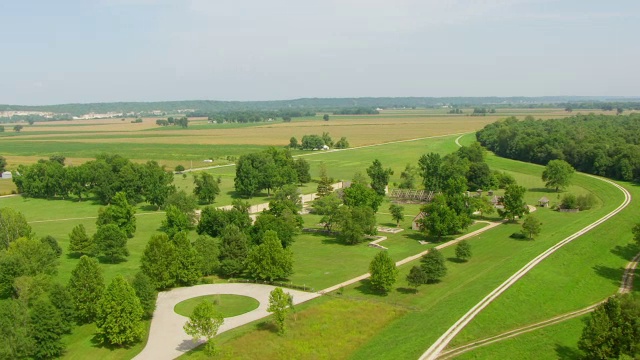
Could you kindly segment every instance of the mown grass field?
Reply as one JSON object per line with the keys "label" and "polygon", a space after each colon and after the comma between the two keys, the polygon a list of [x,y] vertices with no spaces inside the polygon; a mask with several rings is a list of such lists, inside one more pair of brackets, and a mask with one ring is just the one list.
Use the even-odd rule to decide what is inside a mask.
{"label": "mown grass field", "polygon": [[[372,303],[339,298],[323,297],[298,306],[294,315],[286,321],[287,332],[282,336],[277,335],[273,326],[269,320],[262,320],[245,326],[240,329],[218,335],[215,341],[221,351],[212,358],[219,359],[348,359],[349,355],[370,337],[384,327],[395,318],[402,315],[406,310],[382,302]],[[180,357],[182,359],[202,359],[209,358],[199,348]]]}

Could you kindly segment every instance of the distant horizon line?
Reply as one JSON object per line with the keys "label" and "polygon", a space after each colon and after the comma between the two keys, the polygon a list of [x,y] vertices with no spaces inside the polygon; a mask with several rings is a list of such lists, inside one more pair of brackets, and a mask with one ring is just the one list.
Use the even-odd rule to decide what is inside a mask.
{"label": "distant horizon line", "polygon": [[308,100],[373,99],[493,99],[562,99],[591,100],[602,101],[603,99],[618,100],[636,100],[640,101],[640,95],[554,95],[522,96],[518,95],[506,96],[488,95],[490,96],[362,96],[340,97],[306,97],[282,99],[258,100],[228,100],[206,99],[157,100],[144,101],[142,100],[131,100],[80,102],[68,102],[41,104],[14,104],[0,103],[0,107],[8,107],[12,106],[29,107],[61,106],[70,105],[109,104],[177,103],[184,102],[204,102],[227,103],[257,103],[280,102]]}

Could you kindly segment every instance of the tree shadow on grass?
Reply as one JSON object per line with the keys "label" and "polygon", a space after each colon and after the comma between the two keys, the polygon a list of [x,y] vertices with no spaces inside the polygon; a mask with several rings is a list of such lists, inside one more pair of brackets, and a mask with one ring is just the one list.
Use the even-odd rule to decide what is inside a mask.
{"label": "tree shadow on grass", "polygon": [[564,191],[556,192],[556,190],[551,188],[541,187],[543,188],[531,188],[527,190],[530,192],[538,192],[554,194],[560,194]]}
{"label": "tree shadow on grass", "polygon": [[397,290],[396,291],[403,294],[414,294],[418,293],[418,289],[415,288],[399,287],[395,289]]}
{"label": "tree shadow on grass", "polygon": [[593,267],[596,274],[606,279],[611,280],[613,284],[619,285],[621,281],[625,268],[613,268],[605,266],[597,265]]}
{"label": "tree shadow on grass", "polygon": [[113,351],[113,350],[124,349],[129,349],[136,344],[118,345],[112,345],[107,343],[103,343],[100,338],[98,334],[96,334],[92,336],[90,341],[92,345],[92,347],[98,348],[102,348],[107,349]]}
{"label": "tree shadow on grass", "polygon": [[628,244],[625,246],[619,246],[619,245],[612,249],[611,252],[612,253],[620,257],[625,260],[630,261],[633,259],[633,258],[640,250],[636,244]]}
{"label": "tree shadow on grass", "polygon": [[259,331],[266,331],[274,333],[278,333],[278,329],[274,323],[270,321],[263,321],[256,324],[256,329]]}
{"label": "tree shadow on grass", "polygon": [[466,260],[453,257],[450,257],[446,259],[451,262],[461,264],[461,263],[465,263],[468,261]]}
{"label": "tree shadow on grass", "polygon": [[358,283],[361,284],[355,288],[356,290],[365,295],[369,295],[386,296],[387,294],[382,293],[378,291],[377,291],[371,287],[371,283],[369,279],[364,279],[366,280],[362,280]]}
{"label": "tree shadow on grass", "polygon": [[155,205],[147,204],[140,207],[140,210],[145,211],[151,212],[153,211],[157,211],[161,210]]}
{"label": "tree shadow on grass", "polygon": [[582,355],[580,351],[578,349],[571,347],[558,344],[556,344],[555,349],[555,351],[558,357],[558,359],[567,360],[582,359]]}

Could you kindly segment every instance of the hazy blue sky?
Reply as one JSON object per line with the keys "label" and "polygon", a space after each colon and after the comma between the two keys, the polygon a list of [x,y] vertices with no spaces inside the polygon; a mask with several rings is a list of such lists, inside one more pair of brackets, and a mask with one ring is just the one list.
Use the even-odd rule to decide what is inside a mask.
{"label": "hazy blue sky", "polygon": [[562,0],[457,0],[321,0],[165,0],[2,0],[0,7],[0,104],[44,104],[68,102],[145,101],[194,99],[259,100],[311,97],[409,96],[445,96],[640,95],[640,1]]}

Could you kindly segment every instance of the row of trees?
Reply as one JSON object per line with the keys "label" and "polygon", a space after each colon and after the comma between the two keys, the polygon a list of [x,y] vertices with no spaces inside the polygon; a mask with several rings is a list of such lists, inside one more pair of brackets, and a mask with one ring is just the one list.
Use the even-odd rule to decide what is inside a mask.
{"label": "row of trees", "polygon": [[305,160],[301,158],[294,160],[288,150],[283,150],[271,148],[262,152],[252,153],[241,156],[236,163],[236,175],[234,181],[236,191],[242,196],[250,197],[263,190],[267,190],[268,194],[271,190],[278,189],[287,184],[299,184],[308,183],[311,179],[309,172],[310,166]]}
{"label": "row of trees", "polygon": [[179,126],[183,128],[187,128],[189,123],[189,119],[185,116],[179,118],[169,117],[165,120],[166,119],[160,119],[156,120],[156,125],[163,126],[167,126],[172,125]]}
{"label": "row of trees", "polygon": [[168,195],[174,191],[173,180],[173,173],[166,171],[154,161],[149,161],[145,164],[137,164],[118,155],[101,154],[94,160],[78,166],[64,166],[64,157],[59,156],[53,157],[48,160],[41,160],[30,166],[20,164],[13,179],[20,193],[27,197],[42,198],[67,197],[72,194],[80,200],[93,194],[104,204],[109,204],[113,199],[116,193],[123,192],[130,203],[135,204],[144,200],[159,207],[164,203]]}
{"label": "row of trees", "polygon": [[292,110],[282,109],[284,110],[272,111],[237,111],[213,113],[208,113],[196,112],[189,114],[190,117],[199,116],[207,116],[209,121],[220,123],[251,123],[268,121],[270,119],[274,120],[281,117],[286,122],[290,122],[292,118],[299,117],[311,117],[316,115],[315,111],[307,110]]}
{"label": "row of trees", "polygon": [[562,119],[543,121],[535,121],[532,117],[528,117],[522,122],[513,117],[488,125],[476,134],[478,141],[483,145],[497,154],[508,158],[541,164],[546,164],[553,160],[564,160],[579,171],[628,181],[640,179],[640,147],[637,143],[637,138],[640,134],[639,118],[640,114],[630,114],[626,116],[591,115],[580,115]]}
{"label": "row of trees", "polygon": [[57,357],[63,354],[65,347],[62,336],[71,332],[75,325],[95,322],[97,326],[96,341],[111,346],[123,346],[139,341],[144,331],[141,321],[145,316],[150,317],[155,305],[156,294],[147,277],[139,272],[130,282],[118,275],[107,287],[96,259],[83,255],[72,272],[68,284],[64,285],[54,280],[58,271],[59,259],[62,251],[54,238],[47,236],[39,240],[35,236],[21,214],[6,208],[0,210],[0,218],[12,231],[7,235],[8,246],[0,250],[0,358],[23,359],[29,358],[46,359]]}
{"label": "row of trees", "polygon": [[[429,284],[439,282],[447,273],[446,261],[441,252],[437,248],[433,248],[420,259],[421,264],[412,267],[406,277],[407,284],[417,291],[418,287],[424,284]],[[369,269],[371,286],[374,290],[383,294],[389,293],[397,280],[398,272],[395,263],[386,251],[380,251],[374,258],[370,264]],[[455,250],[456,258],[462,262],[467,261],[472,255],[470,244],[465,240],[458,242]]]}
{"label": "row of trees", "polygon": [[297,137],[291,137],[289,143],[288,148],[293,149],[310,150],[314,150],[321,149],[325,146],[332,148],[341,149],[345,149],[349,147],[349,143],[346,137],[341,137],[341,139],[334,143],[331,137],[328,132],[323,132],[322,136],[316,135],[304,135],[300,143],[298,143]]}

